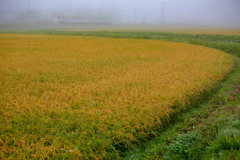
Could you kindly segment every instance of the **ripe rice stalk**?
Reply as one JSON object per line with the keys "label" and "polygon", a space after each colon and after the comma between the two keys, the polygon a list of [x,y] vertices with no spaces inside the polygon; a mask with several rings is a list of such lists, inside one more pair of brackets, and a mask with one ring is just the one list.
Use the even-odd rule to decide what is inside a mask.
{"label": "ripe rice stalk", "polygon": [[145,138],[164,125],[173,113],[176,114],[184,110],[191,101],[191,98],[200,97],[205,91],[210,90],[226,76],[233,68],[233,61],[230,56],[218,50],[192,45],[179,43],[147,40],[118,39],[69,36],[28,35],[8,34],[0,34],[0,141],[0,150],[2,158],[17,159],[28,159],[33,158],[48,159],[63,158],[88,159],[119,158],[118,146],[129,146],[141,138]]}

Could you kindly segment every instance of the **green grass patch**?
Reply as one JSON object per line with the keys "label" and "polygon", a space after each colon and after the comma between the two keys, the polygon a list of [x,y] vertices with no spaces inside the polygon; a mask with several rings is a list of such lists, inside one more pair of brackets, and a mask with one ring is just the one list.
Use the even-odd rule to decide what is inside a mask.
{"label": "green grass patch", "polygon": [[[34,34],[67,35],[73,35],[106,37],[117,38],[142,39],[147,39],[171,41],[181,42],[195,44],[218,49],[233,55],[235,62],[235,69],[227,78],[224,82],[220,84],[216,90],[210,93],[207,93],[200,98],[196,100],[196,96],[192,98],[191,106],[187,106],[190,108],[181,114],[172,116],[172,121],[168,123],[162,130],[155,130],[156,134],[149,135],[143,140],[139,139],[140,144],[136,143],[131,144],[131,146],[117,143],[115,147],[123,153],[120,153],[123,159],[233,159],[239,157],[239,110],[240,98],[239,94],[240,76],[240,49],[240,36],[208,35],[204,34],[194,35],[190,34],[168,33],[146,32],[109,32],[105,31],[93,32],[64,31],[50,30],[34,30],[32,31],[23,31],[20,33],[27,34],[31,33]],[[68,130],[71,131],[74,127],[69,126]],[[94,100],[93,105],[98,105]],[[41,79],[38,81],[42,81],[45,79]],[[47,141],[46,141],[46,143],[52,143]]]}

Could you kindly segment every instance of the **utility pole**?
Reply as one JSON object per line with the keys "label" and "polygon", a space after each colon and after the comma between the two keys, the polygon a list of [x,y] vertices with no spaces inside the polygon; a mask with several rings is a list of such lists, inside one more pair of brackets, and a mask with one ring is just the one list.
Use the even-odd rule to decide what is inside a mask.
{"label": "utility pole", "polygon": [[48,9],[46,9],[45,14],[45,20],[47,23],[48,19]]}
{"label": "utility pole", "polygon": [[69,0],[68,5],[68,10],[71,11],[71,0]]}
{"label": "utility pole", "polygon": [[164,23],[164,14],[165,10],[164,12],[165,8],[165,4],[163,3],[162,2],[162,6],[161,19],[161,25],[164,25],[165,21]]}
{"label": "utility pole", "polygon": [[31,0],[28,0],[28,10],[30,13],[31,7]]}
{"label": "utility pole", "polygon": [[144,21],[144,25],[148,24],[147,23],[147,17],[145,13]]}
{"label": "utility pole", "polygon": [[136,8],[134,11],[134,23],[136,26],[137,22],[136,13]]}

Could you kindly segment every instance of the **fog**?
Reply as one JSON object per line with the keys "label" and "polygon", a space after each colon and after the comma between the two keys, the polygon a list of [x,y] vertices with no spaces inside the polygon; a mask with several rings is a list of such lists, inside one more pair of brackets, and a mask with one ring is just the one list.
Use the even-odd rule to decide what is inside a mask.
{"label": "fog", "polygon": [[49,25],[62,26],[72,26],[111,25],[115,26],[128,25],[138,25],[177,26],[203,26],[226,27],[240,27],[240,0],[139,0],[64,0],[0,0],[0,24],[13,24],[11,25],[22,24],[26,25],[29,24]]}

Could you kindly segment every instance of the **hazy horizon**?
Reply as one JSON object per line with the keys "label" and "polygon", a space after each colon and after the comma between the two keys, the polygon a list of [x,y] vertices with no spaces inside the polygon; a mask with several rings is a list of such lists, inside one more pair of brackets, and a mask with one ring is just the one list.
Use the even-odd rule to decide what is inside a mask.
{"label": "hazy horizon", "polygon": [[24,16],[22,13],[31,11],[32,12],[36,12],[36,16],[31,19],[36,19],[37,13],[39,20],[55,21],[60,15],[67,15],[71,13],[71,15],[99,15],[111,18],[111,22],[115,24],[148,24],[152,25],[161,24],[184,25],[182,24],[200,26],[219,26],[240,27],[240,0],[163,0],[143,0],[139,1],[135,0],[99,0],[101,1],[93,0],[43,0],[39,1],[35,0],[0,0],[0,23],[19,22],[24,21]]}

